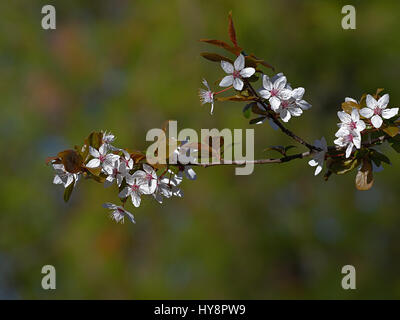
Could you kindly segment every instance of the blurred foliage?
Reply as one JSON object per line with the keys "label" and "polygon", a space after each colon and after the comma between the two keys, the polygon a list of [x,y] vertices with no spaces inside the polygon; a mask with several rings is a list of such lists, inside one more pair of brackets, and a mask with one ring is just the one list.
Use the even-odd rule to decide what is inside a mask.
{"label": "blurred foliage", "polygon": [[[232,9],[239,44],[286,74],[292,85],[306,87],[305,99],[314,105],[311,110],[288,124],[291,129],[311,142],[324,135],[332,145],[337,122],[336,113],[346,96],[357,97],[381,87],[390,93],[392,107],[400,101],[398,78],[400,72],[399,1],[353,1],[357,11],[357,30],[342,30],[341,25],[343,1],[272,1],[259,0],[237,1],[110,1],[15,1],[0,2],[1,137],[0,232],[0,298],[97,298],[126,299],[169,298],[254,298],[400,298],[400,216],[398,208],[400,158],[390,147],[382,147],[394,165],[375,175],[375,186],[365,193],[354,189],[354,175],[334,176],[327,182],[313,176],[314,169],[301,160],[279,165],[258,166],[252,176],[235,176],[232,167],[198,169],[198,181],[184,183],[185,198],[168,201],[162,206],[150,200],[134,211],[137,224],[118,225],[108,219],[100,201],[115,201],[115,193],[90,181],[80,181],[68,204],[64,204],[62,187],[52,185],[53,172],[45,163],[45,158],[79,143],[93,130],[110,129],[117,137],[116,145],[142,150],[146,146],[145,137],[147,130],[161,126],[164,120],[177,119],[179,128],[253,128],[241,114],[244,103],[218,102],[212,117],[207,106],[201,107],[196,93],[204,75],[212,84],[223,75],[218,65],[199,56],[210,47],[197,39],[206,38],[227,40],[227,14]],[[256,157],[261,157],[267,146],[292,144],[289,139],[265,125],[256,126]],[[57,30],[47,32],[41,28],[41,7],[50,2],[57,8]],[[46,264],[55,265],[57,272],[57,290],[48,292],[41,289],[41,267]],[[341,289],[341,267],[347,264],[355,265],[357,272],[357,291]]]}

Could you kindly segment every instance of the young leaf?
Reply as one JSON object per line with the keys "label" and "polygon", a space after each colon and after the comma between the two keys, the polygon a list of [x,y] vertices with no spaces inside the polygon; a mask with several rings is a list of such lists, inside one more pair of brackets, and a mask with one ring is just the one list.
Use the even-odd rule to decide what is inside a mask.
{"label": "young leaf", "polygon": [[400,131],[399,127],[395,126],[389,126],[391,127],[384,128],[383,131],[389,135],[391,137],[393,137],[397,135]]}
{"label": "young leaf", "polygon": [[356,176],[355,183],[357,189],[362,191],[369,190],[373,185],[374,179],[373,181],[372,165],[370,159],[364,157],[362,166],[358,172]]}
{"label": "young leaf", "polygon": [[215,99],[218,101],[249,101],[254,100],[257,98],[253,96],[248,96],[248,97],[237,94],[237,95],[226,97],[219,97]]}
{"label": "young leaf", "polygon": [[351,113],[354,107],[355,108],[360,109],[360,108],[359,104],[356,103],[351,101],[347,101],[342,103],[342,107],[343,111],[349,114],[351,114]]}
{"label": "young leaf", "polygon": [[208,39],[201,39],[198,41],[208,43],[224,49],[236,55],[239,55],[242,50],[242,48],[238,47],[233,47],[228,44],[225,42],[220,40]]}
{"label": "young leaf", "polygon": [[226,61],[231,63],[232,65],[233,63],[233,61],[229,58],[215,53],[203,52],[199,54],[204,58],[210,61],[218,62],[222,61]]}
{"label": "young leaf", "polygon": [[236,34],[232,17],[232,11],[229,12],[228,21],[228,32],[231,42],[235,45],[233,46],[238,47],[237,43]]}

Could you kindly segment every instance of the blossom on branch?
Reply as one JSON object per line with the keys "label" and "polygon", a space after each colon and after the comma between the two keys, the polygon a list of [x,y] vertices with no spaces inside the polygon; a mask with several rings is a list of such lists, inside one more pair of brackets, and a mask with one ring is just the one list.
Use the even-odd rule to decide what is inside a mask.
{"label": "blossom on branch", "polygon": [[234,65],[226,61],[221,60],[221,66],[224,71],[229,75],[224,77],[219,84],[219,86],[224,87],[228,87],[232,85],[236,90],[241,91],[244,85],[242,78],[249,78],[255,73],[255,69],[253,67],[249,67],[245,68],[245,58],[241,53],[234,62]]}
{"label": "blossom on branch", "polygon": [[378,101],[372,96],[368,94],[366,98],[366,105],[368,106],[360,110],[360,114],[367,119],[371,118],[371,122],[374,127],[379,129],[382,125],[384,119],[389,119],[393,117],[398,114],[399,108],[392,108],[388,109],[387,106],[389,102],[389,94],[383,95]]}

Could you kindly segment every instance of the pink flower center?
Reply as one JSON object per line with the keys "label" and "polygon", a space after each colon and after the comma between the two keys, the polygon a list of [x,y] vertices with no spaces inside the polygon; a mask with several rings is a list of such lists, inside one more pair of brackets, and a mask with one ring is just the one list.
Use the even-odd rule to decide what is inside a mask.
{"label": "pink flower center", "polygon": [[381,109],[379,107],[375,107],[374,112],[375,115],[381,115]]}
{"label": "pink flower center", "polygon": [[352,121],[351,122],[349,125],[350,129],[353,130],[357,128],[357,126],[356,122]]}
{"label": "pink flower center", "polygon": [[117,168],[114,168],[113,171],[113,176],[116,176],[120,173]]}
{"label": "pink flower center", "polygon": [[353,142],[354,137],[353,136],[352,134],[349,134],[346,138],[348,142]]}
{"label": "pink flower center", "polygon": [[235,70],[232,75],[233,75],[234,78],[240,78],[240,71]]}
{"label": "pink flower center", "polygon": [[271,93],[271,96],[277,96],[279,94],[279,90],[275,88],[273,88],[270,93]]}
{"label": "pink flower center", "polygon": [[131,186],[132,191],[136,191],[136,193],[139,189],[139,186],[135,184]]}
{"label": "pink flower center", "polygon": [[213,92],[209,91],[207,92],[208,94],[208,98],[211,102],[213,99]]}
{"label": "pink flower center", "polygon": [[106,156],[105,155],[101,155],[100,154],[99,159],[101,163],[105,161],[106,160]]}
{"label": "pink flower center", "polygon": [[151,181],[153,178],[151,174],[147,173],[146,176],[146,180]]}
{"label": "pink flower center", "polygon": [[121,208],[117,208],[117,211],[122,214],[124,214],[124,210]]}
{"label": "pink flower center", "polygon": [[282,101],[281,104],[283,108],[287,108],[289,106],[289,102],[287,101]]}

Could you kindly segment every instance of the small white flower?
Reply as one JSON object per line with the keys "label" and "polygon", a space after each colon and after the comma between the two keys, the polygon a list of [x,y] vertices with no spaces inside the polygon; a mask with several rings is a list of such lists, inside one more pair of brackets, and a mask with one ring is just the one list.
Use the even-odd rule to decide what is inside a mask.
{"label": "small white flower", "polygon": [[182,182],[182,178],[177,175],[176,175],[170,170],[168,170],[168,172],[171,177],[159,177],[157,181],[157,187],[154,193],[153,192],[153,197],[160,203],[164,202],[163,201],[163,197],[168,198],[172,197],[173,196],[183,197],[183,193],[178,187],[178,185]]}
{"label": "small white flower", "polygon": [[115,136],[110,132],[105,131],[104,133],[103,131],[103,135],[102,139],[103,143],[108,144],[110,144],[114,142],[115,140]]}
{"label": "small white flower", "polygon": [[208,90],[205,90],[201,88],[199,89],[199,93],[200,99],[202,104],[209,103],[211,104],[211,109],[210,113],[213,114],[214,104],[214,94],[211,90],[209,86],[207,81],[204,78],[202,82],[207,89]]}
{"label": "small white flower", "polygon": [[325,156],[328,151],[327,143],[325,137],[322,137],[321,140],[315,140],[314,145],[315,146],[323,150],[313,155],[313,159],[308,162],[309,165],[316,168],[314,175],[318,175],[322,170],[325,159]]}
{"label": "small white flower", "polygon": [[297,103],[296,105],[294,98],[289,100],[282,100],[279,108],[274,111],[279,114],[282,121],[287,122],[290,120],[291,116],[296,116],[296,117],[300,116],[303,112],[302,108],[298,107]]}
{"label": "small white flower", "polygon": [[110,186],[116,181],[119,188],[121,185],[123,180],[129,172],[127,169],[126,165],[118,160],[114,163],[112,170],[108,175],[104,184],[105,188]]}
{"label": "small white flower", "polygon": [[355,147],[360,150],[361,144],[361,136],[360,132],[353,130],[348,130],[347,128],[341,127],[335,135],[338,138],[333,142],[337,145],[341,147],[346,147],[347,145],[346,152],[346,158],[349,158],[354,147]]}
{"label": "small white flower", "polygon": [[107,144],[104,144],[97,150],[89,145],[89,152],[93,159],[89,161],[86,165],[86,167],[91,168],[97,168],[101,166],[104,172],[108,173],[108,174],[112,173],[114,165],[114,162],[118,160],[120,156],[113,154],[107,154],[108,150],[108,148]]}
{"label": "small white flower", "polygon": [[353,108],[351,115],[343,111],[338,111],[337,114],[341,122],[337,126],[342,127],[351,131],[352,130],[359,131],[357,132],[362,132],[366,127],[366,126],[363,120],[360,120],[359,110],[357,108]]}
{"label": "small white flower", "polygon": [[148,190],[148,183],[142,179],[144,173],[145,175],[146,173],[140,170],[138,170],[132,175],[128,174],[125,178],[128,186],[123,189],[119,194],[119,197],[123,199],[124,198],[131,197],[132,202],[135,207],[139,207],[141,202],[141,195],[143,194],[147,194]]}
{"label": "small white flower", "polygon": [[383,119],[389,119],[393,117],[398,114],[399,108],[387,108],[389,101],[389,94],[383,95],[378,101],[372,96],[368,94],[366,98],[366,105],[368,106],[360,110],[361,115],[366,118],[371,118],[372,125],[376,128],[380,128],[383,122]]}
{"label": "small white flower", "polygon": [[263,99],[268,99],[271,106],[272,110],[276,112],[281,105],[281,101],[285,100],[289,100],[291,97],[291,90],[286,88],[287,81],[286,77],[282,75],[278,77],[274,80],[274,78],[270,79],[267,75],[263,75],[263,89],[259,91],[259,93]]}
{"label": "small white flower", "polygon": [[[291,91],[291,98],[294,99],[294,103],[303,110],[307,110],[311,108],[312,107],[311,104],[304,100],[303,97],[305,90],[303,87],[299,87],[294,89]],[[291,90],[290,85],[287,85],[287,87],[290,91]]]}
{"label": "small white flower", "polygon": [[157,175],[155,171],[150,165],[144,164],[143,163],[143,167],[144,171],[139,170],[135,172],[139,178],[143,181],[143,185],[142,189],[144,194],[153,194],[157,186]]}
{"label": "small white flower", "polygon": [[56,174],[53,180],[54,185],[55,184],[61,184],[66,188],[73,182],[74,182],[75,186],[80,177],[80,173],[71,173],[65,170],[65,168],[63,164],[53,164],[53,168],[54,168]]}
{"label": "small white flower", "polygon": [[224,71],[229,75],[224,77],[220,82],[219,86],[224,87],[228,87],[232,85],[236,90],[241,91],[244,85],[242,78],[248,78],[252,76],[255,72],[255,68],[249,67],[245,68],[245,58],[241,53],[234,62],[234,65],[226,61],[221,61],[221,66]]}
{"label": "small white flower", "polygon": [[120,150],[123,152],[123,156],[120,157],[120,162],[125,166],[125,170],[127,170],[128,171],[133,169],[134,162],[129,153],[125,150]]}
{"label": "small white flower", "polygon": [[107,209],[111,209],[110,217],[118,223],[120,223],[118,222],[124,223],[124,219],[126,215],[132,223],[135,223],[134,217],[131,213],[126,210],[121,206],[118,206],[114,204],[110,203],[105,203],[104,202],[103,207]]}

